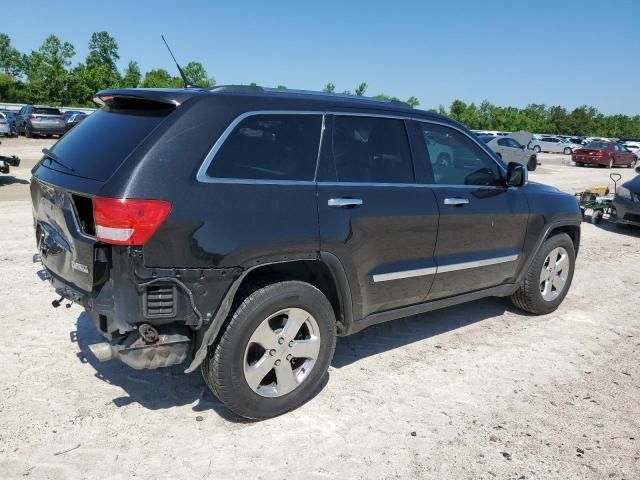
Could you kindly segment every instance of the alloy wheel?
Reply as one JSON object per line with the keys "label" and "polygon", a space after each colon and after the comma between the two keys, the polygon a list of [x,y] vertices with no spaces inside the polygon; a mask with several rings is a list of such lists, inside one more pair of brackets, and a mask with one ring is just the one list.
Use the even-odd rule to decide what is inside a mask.
{"label": "alloy wheel", "polygon": [[291,392],[300,386],[309,375],[319,356],[321,339],[317,321],[309,312],[300,308],[289,308],[278,311],[261,322],[251,336],[245,350],[243,365],[245,379],[250,388],[259,395],[265,397],[280,397]]}
{"label": "alloy wheel", "polygon": [[541,295],[545,301],[554,301],[562,292],[566,284],[569,273],[570,265],[568,253],[564,247],[557,247],[549,252],[543,264],[540,276],[539,286]]}

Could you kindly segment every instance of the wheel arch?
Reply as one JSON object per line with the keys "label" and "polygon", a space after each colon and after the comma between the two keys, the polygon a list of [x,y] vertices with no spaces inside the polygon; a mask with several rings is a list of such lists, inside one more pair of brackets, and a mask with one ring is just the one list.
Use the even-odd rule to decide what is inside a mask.
{"label": "wheel arch", "polygon": [[260,264],[246,270],[233,283],[222,300],[212,321],[204,328],[198,332],[194,346],[194,353],[192,362],[184,371],[190,373],[201,364],[206,356],[208,347],[216,342],[221,333],[230,313],[240,300],[257,288],[279,281],[295,280],[304,281],[316,287],[325,294],[333,308],[336,318],[338,333],[342,335],[347,334],[353,325],[353,315],[351,294],[346,274],[339,259],[330,253],[320,252],[316,259],[293,259],[285,261]]}

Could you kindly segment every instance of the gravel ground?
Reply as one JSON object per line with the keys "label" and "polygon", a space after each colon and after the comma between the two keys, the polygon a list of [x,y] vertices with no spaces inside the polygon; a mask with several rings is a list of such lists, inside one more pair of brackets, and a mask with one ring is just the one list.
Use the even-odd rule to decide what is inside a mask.
{"label": "gravel ground", "polygon": [[[524,315],[502,299],[488,299],[374,327],[340,341],[326,382],[315,398],[295,412],[264,422],[245,422],[231,415],[205,388],[199,373],[184,375],[179,368],[138,372],[115,362],[97,363],[86,346],[101,339],[79,307],[52,309],[53,289],[38,277],[28,191],[29,170],[50,140],[3,139],[0,154],[15,153],[24,159],[12,177],[0,176],[0,292],[0,321],[5,329],[0,341],[0,470],[2,478],[116,478],[438,478],[472,479],[595,478],[640,479],[640,332],[639,303],[640,230],[619,230],[605,222],[597,227],[585,222],[573,286],[559,311],[541,318]],[[592,185],[609,183],[606,169],[572,167],[565,157],[541,156],[543,164],[530,178],[573,192]],[[615,169],[627,179],[635,175],[631,169]]]}

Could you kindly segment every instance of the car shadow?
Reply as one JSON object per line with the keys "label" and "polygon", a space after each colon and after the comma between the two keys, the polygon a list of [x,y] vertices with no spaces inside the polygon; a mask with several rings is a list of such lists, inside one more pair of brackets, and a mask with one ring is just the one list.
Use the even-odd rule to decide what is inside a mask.
{"label": "car shadow", "polygon": [[[150,410],[160,410],[180,406],[191,405],[193,412],[213,411],[225,420],[235,423],[251,423],[253,422],[236,415],[225,407],[209,390],[202,378],[199,368],[189,374],[184,373],[187,364],[151,370],[135,370],[117,360],[102,363],[90,352],[88,345],[106,341],[98,332],[86,313],[82,312],[76,320],[76,329],[70,333],[70,341],[77,344],[79,349],[77,356],[82,363],[89,364],[95,371],[95,378],[112,385],[116,385],[124,390],[124,395],[112,399],[113,404],[119,408],[135,403]],[[314,397],[327,385],[329,375],[325,375],[321,384],[315,391]]]}
{"label": "car shadow", "polygon": [[[489,318],[501,315],[508,311],[516,311],[505,298],[487,298],[476,301],[372,326],[354,335],[339,339],[332,364],[336,368],[344,367],[367,357],[375,355],[449,332]],[[516,310],[521,315],[528,315],[524,312]]]}
{"label": "car shadow", "polygon": [[609,220],[604,219],[604,220],[594,226],[610,232],[620,234],[635,238],[640,238],[640,227],[631,225],[617,224],[607,221]]}
{"label": "car shadow", "polygon": [[24,179],[17,178],[13,176],[0,175],[0,187],[15,184],[29,184],[29,181]]}

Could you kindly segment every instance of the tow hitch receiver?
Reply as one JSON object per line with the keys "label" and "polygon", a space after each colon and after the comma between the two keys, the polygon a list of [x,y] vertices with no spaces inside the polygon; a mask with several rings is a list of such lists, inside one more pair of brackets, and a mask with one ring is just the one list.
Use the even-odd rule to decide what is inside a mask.
{"label": "tow hitch receiver", "polygon": [[105,362],[116,358],[135,369],[154,369],[179,364],[185,360],[190,350],[192,341],[188,334],[173,326],[169,326],[163,331],[158,332],[155,328],[147,324],[141,324],[137,331],[131,332],[120,343],[112,344],[105,342],[89,345],[89,349],[100,362]]}

